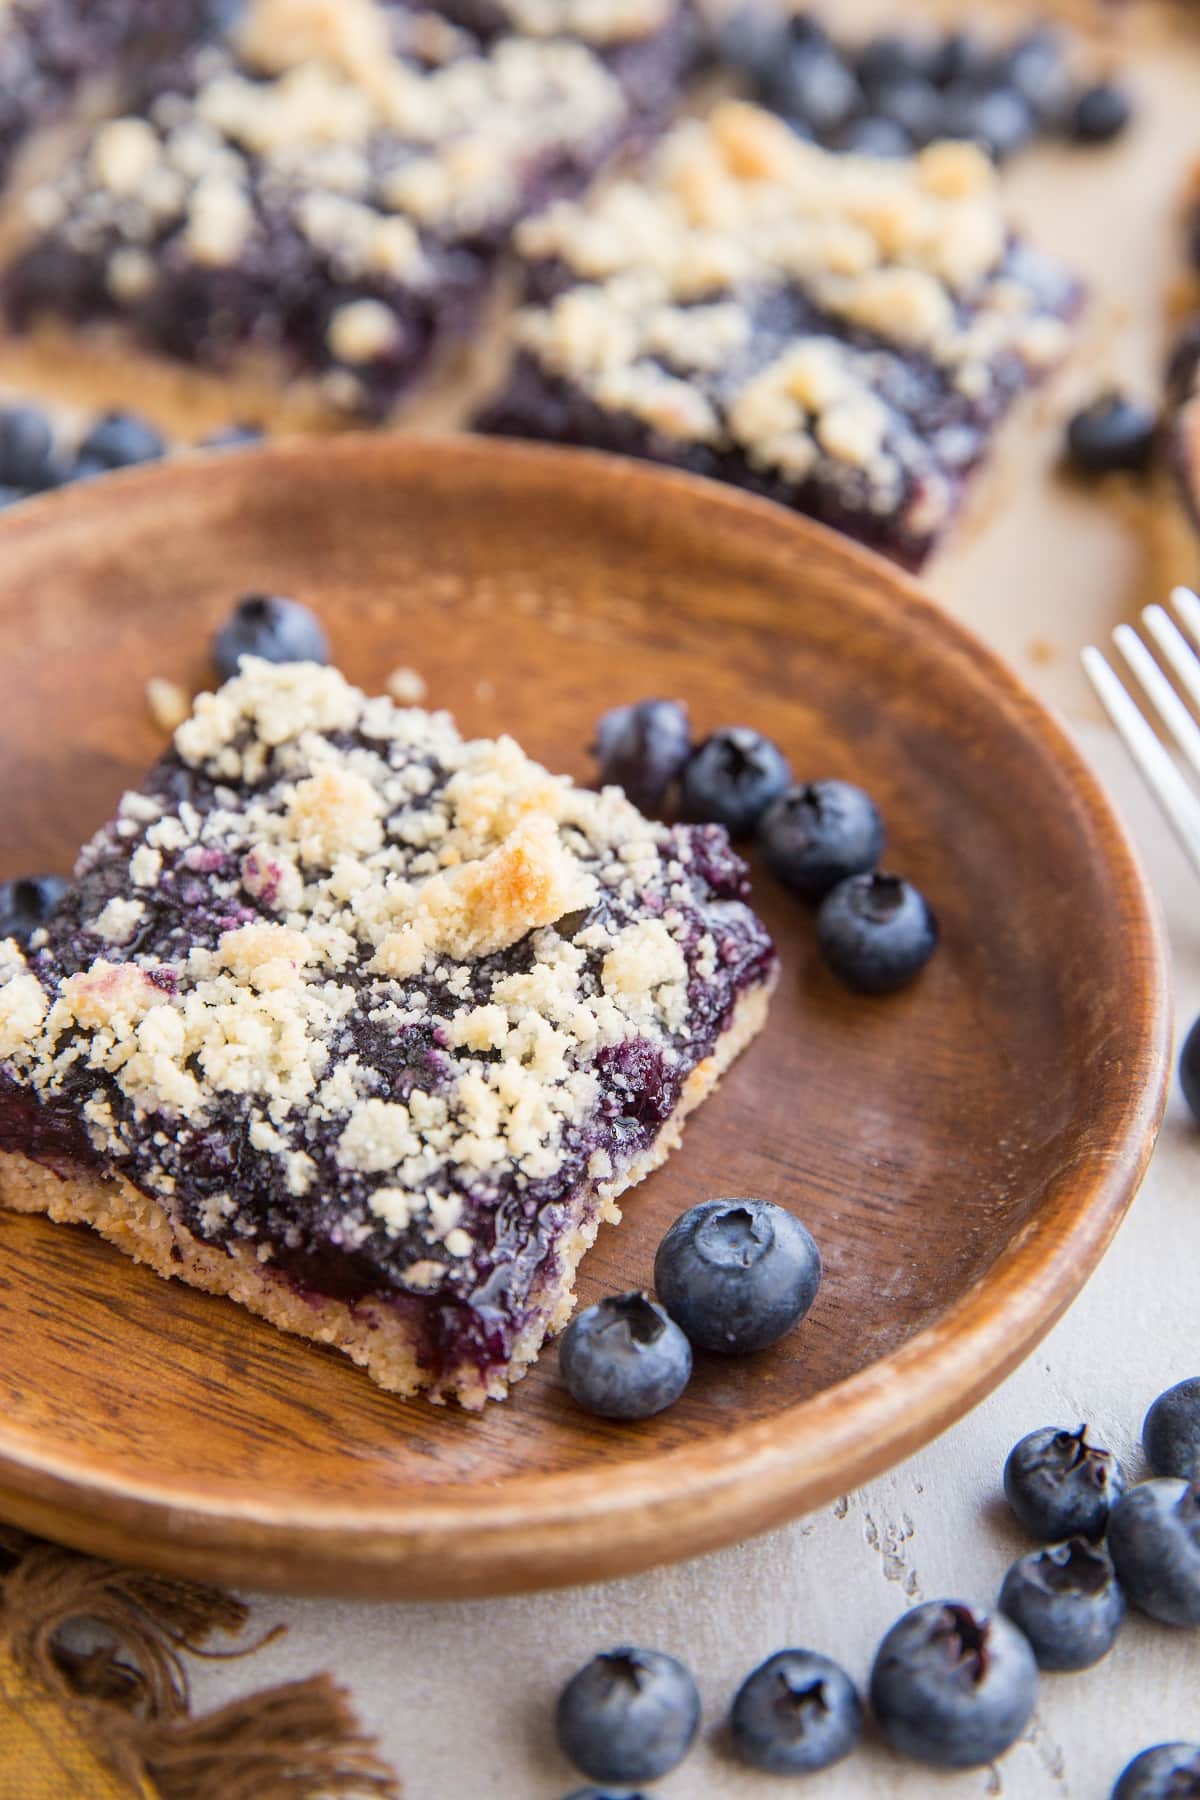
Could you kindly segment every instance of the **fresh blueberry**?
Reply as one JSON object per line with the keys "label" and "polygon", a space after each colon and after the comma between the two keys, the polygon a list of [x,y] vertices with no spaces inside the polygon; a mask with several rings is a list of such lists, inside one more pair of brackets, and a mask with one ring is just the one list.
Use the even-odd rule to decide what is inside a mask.
{"label": "fresh blueberry", "polygon": [[576,1314],[560,1339],[559,1367],[567,1390],[580,1407],[600,1417],[628,1420],[647,1418],[674,1404],[686,1388],[692,1369],[691,1348],[684,1333],[663,1308],[642,1292],[635,1291],[605,1298]]}
{"label": "fresh blueberry", "polygon": [[821,903],[817,918],[818,947],[825,964],[849,989],[864,994],[886,994],[904,987],[920,972],[932,954],[938,939],[937,921],[928,903],[916,888],[898,876],[884,873],[862,873],[845,879],[832,888]]}
{"label": "fresh blueberry", "polygon": [[1104,1536],[1110,1510],[1126,1489],[1123,1468],[1109,1450],[1088,1442],[1086,1424],[1074,1432],[1045,1426],[1019,1440],[1006,1460],[1003,1476],[1005,1496],[1023,1526],[1036,1538],[1053,1544],[1078,1535],[1096,1541]]}
{"label": "fresh blueberry", "polygon": [[900,127],[912,144],[922,147],[939,135],[942,126],[943,100],[936,88],[928,81],[916,76],[909,76],[880,86],[874,98],[873,111],[882,118]]}
{"label": "fresh blueberry", "polygon": [[45,922],[67,889],[69,883],[54,874],[19,878],[0,884],[0,940],[11,938],[21,945],[26,944],[34,931]]}
{"label": "fresh blueberry", "polygon": [[969,29],[959,29],[944,35],[933,56],[928,73],[937,86],[946,87],[955,84],[978,86],[994,78],[996,71],[996,57],[986,42]]}
{"label": "fresh blueberry", "polygon": [[0,485],[26,493],[41,491],[57,484],[59,477],[55,462],[53,434],[47,417],[39,408],[31,406],[14,406],[0,409]]}
{"label": "fresh blueberry", "polygon": [[731,1722],[733,1748],[740,1759],[758,1770],[781,1775],[798,1775],[829,1767],[851,1753],[862,1735],[862,1704],[853,1682],[838,1664],[815,1652],[794,1649],[781,1651],[767,1659],[746,1678],[732,1703]]}
{"label": "fresh blueberry", "polygon": [[239,602],[230,617],[213,638],[212,651],[214,665],[221,681],[235,676],[242,656],[255,656],[273,663],[308,661],[323,664],[329,661],[329,646],[323,630],[312,612],[296,601],[278,596],[248,595]]}
{"label": "fresh blueberry", "polygon": [[819,1250],[809,1231],[788,1211],[763,1199],[714,1199],[691,1208],[676,1221],[661,1242],[655,1260],[655,1283],[662,1305],[695,1346],[731,1355],[751,1353],[773,1344],[805,1316],[815,1300],[822,1274]]}
{"label": "fresh blueberry", "polygon": [[1002,1585],[998,1606],[1025,1633],[1041,1670],[1081,1670],[1097,1663],[1111,1648],[1126,1611],[1125,1601],[1106,1550],[1081,1538],[1073,1538],[1066,1543],[1024,1556],[1011,1566]]}
{"label": "fresh blueberry", "polygon": [[1062,34],[1052,26],[1040,26],[1022,35],[1012,46],[1004,60],[1004,79],[1027,104],[1040,124],[1051,125],[1063,118],[1070,92]]}
{"label": "fresh blueberry", "polygon": [[559,1745],[569,1760],[594,1782],[622,1784],[655,1781],[677,1766],[693,1743],[700,1722],[700,1699],[694,1680],[685,1665],[663,1652],[624,1647],[594,1657],[566,1685],[557,1704],[556,1723]]}
{"label": "fresh blueberry", "polygon": [[1146,1456],[1155,1475],[1193,1481],[1200,1481],[1200,1376],[1182,1381],[1164,1392],[1151,1404],[1143,1423],[1142,1438]]}
{"label": "fresh blueberry", "polygon": [[1129,1599],[1143,1611],[1166,1623],[1182,1626],[1200,1626],[1200,1485],[1173,1478],[1160,1478],[1133,1486],[1115,1505],[1109,1519],[1108,1546],[1120,1581]]}
{"label": "fresh blueberry", "polygon": [[786,51],[786,23],[777,13],[753,0],[753,3],[740,6],[714,24],[712,49],[718,63],[743,71],[757,83],[767,79]]}
{"label": "fresh blueberry", "polygon": [[601,783],[621,786],[630,800],[644,812],[658,811],[668,790],[680,774],[691,753],[691,732],[686,704],[671,700],[648,700],[610,710],[598,722],[593,753],[597,758]]}
{"label": "fresh blueberry", "polygon": [[1072,135],[1078,142],[1092,144],[1109,142],[1121,134],[1131,121],[1133,110],[1132,102],[1127,90],[1113,82],[1099,82],[1083,90],[1076,98],[1071,116],[1070,127]]}
{"label": "fresh blueberry", "polygon": [[836,134],[860,108],[863,96],[856,77],[837,51],[827,44],[806,41],[792,47],[767,75],[766,96],[771,107],[808,124],[820,139]]}
{"label": "fresh blueberry", "polygon": [[1159,1745],[1141,1752],[1125,1768],[1112,1792],[1111,1800],[1200,1800],[1200,1744],[1173,1742]]}
{"label": "fresh blueberry", "polygon": [[92,480],[110,472],[110,465],[92,457],[78,456],[64,471],[62,480],[64,486]]}
{"label": "fresh blueberry", "polygon": [[1180,1084],[1186,1101],[1194,1117],[1200,1123],[1200,1017],[1191,1026],[1180,1054],[1179,1067]]}
{"label": "fresh blueberry", "polygon": [[0,511],[4,511],[28,497],[25,490],[4,485],[0,485]]}
{"label": "fresh blueberry", "polygon": [[714,822],[724,825],[734,839],[751,835],[767,806],[791,783],[791,772],[787,759],[775,743],[750,727],[734,726],[715,731],[692,754],[683,771],[681,786],[683,816],[694,822]]}
{"label": "fresh blueberry", "polygon": [[841,780],[821,780],[792,787],[773,801],[759,821],[758,839],[771,872],[786,885],[809,899],[819,899],[846,877],[875,869],[883,851],[885,832],[879,810],[864,790]]}
{"label": "fresh blueberry", "polygon": [[875,116],[866,116],[853,121],[839,133],[834,141],[834,147],[841,152],[883,158],[904,157],[910,154],[913,147],[912,140],[902,126],[887,118]]}
{"label": "fresh blueberry", "polygon": [[1079,472],[1090,476],[1116,471],[1143,472],[1151,462],[1156,442],[1157,418],[1151,409],[1113,390],[1104,393],[1070,418],[1065,432],[1068,457]]}
{"label": "fresh blueberry", "polygon": [[1028,144],[1034,132],[1034,118],[1028,103],[1011,88],[1000,86],[980,92],[972,87],[948,89],[944,97],[943,129],[948,137],[975,140],[996,162],[1003,162]]}
{"label": "fresh blueberry", "polygon": [[246,423],[234,423],[202,439],[198,447],[202,449],[225,449],[243,447],[259,443],[263,440],[264,433],[261,427]]}
{"label": "fresh blueberry", "polygon": [[891,1747],[917,1760],[938,1766],[969,1767],[985,1764],[1002,1754],[1023,1731],[1034,1709],[1037,1692],[1037,1666],[1032,1649],[1021,1632],[1003,1614],[988,1615],[959,1602],[930,1602],[913,1608],[888,1631],[879,1648],[870,1677],[870,1699],[880,1726]]}
{"label": "fresh blueberry", "polygon": [[927,78],[937,49],[936,42],[923,35],[881,32],[866,42],[857,55],[855,66],[859,81],[871,95],[891,83],[909,78]]}
{"label": "fresh blueberry", "polygon": [[77,460],[87,463],[95,463],[110,470],[157,460],[164,455],[166,446],[161,435],[149,422],[135,414],[123,413],[110,413],[100,420],[80,443]]}
{"label": "fresh blueberry", "polygon": [[594,1786],[573,1791],[565,1800],[649,1800],[649,1796],[643,1793],[624,1790],[619,1794],[613,1789],[602,1790]]}

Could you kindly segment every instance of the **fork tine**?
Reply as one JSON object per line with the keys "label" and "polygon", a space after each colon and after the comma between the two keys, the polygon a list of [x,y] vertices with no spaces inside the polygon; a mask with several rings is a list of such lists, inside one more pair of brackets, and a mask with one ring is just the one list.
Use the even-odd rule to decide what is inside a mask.
{"label": "fork tine", "polygon": [[1196,644],[1200,645],[1200,597],[1188,587],[1178,586],[1173,591],[1171,595],[1172,604]]}
{"label": "fork tine", "polygon": [[1195,869],[1200,874],[1200,801],[1100,651],[1091,645],[1080,653],[1084,669],[1122,740]]}
{"label": "fork tine", "polygon": [[[1131,627],[1122,624],[1113,631],[1113,639],[1134,672],[1195,774],[1200,778],[1200,729],[1144,644]],[[1184,642],[1184,652],[1191,661],[1195,660]]]}
{"label": "fork tine", "polygon": [[1172,668],[1194,703],[1200,707],[1200,658],[1178,627],[1161,606],[1151,605],[1143,611],[1142,618]]}

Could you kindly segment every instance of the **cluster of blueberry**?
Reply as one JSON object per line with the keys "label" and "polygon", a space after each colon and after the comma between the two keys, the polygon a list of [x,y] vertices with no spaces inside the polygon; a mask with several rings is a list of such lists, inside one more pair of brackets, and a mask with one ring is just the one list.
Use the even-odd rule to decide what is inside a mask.
{"label": "cluster of blueberry", "polygon": [[770,871],[788,888],[817,906],[817,938],[822,959],[835,975],[857,993],[893,992],[911,981],[929,959],[937,942],[937,922],[925,897],[904,878],[878,870],[885,842],[884,823],[874,802],[858,787],[836,779],[794,784],[787,758],[773,741],[747,726],[724,727],[693,746],[687,707],[680,701],[651,699],[613,709],[600,720],[593,749],[602,782],[620,785],[643,812],[661,812],[677,784],[680,815],[687,821],[723,824],[735,840],[755,836]]}
{"label": "cluster of blueberry", "polygon": [[560,1340],[559,1369],[568,1392],[581,1407],[597,1416],[628,1420],[646,1418],[664,1410],[681,1396],[691,1376],[693,1347],[728,1356],[751,1354],[775,1343],[809,1313],[822,1277],[818,1247],[805,1226],[783,1208],[758,1198],[714,1199],[685,1211],[666,1234],[657,1251],[654,1272],[658,1303],[639,1290],[608,1297],[576,1314]]}
{"label": "cluster of blueberry", "polygon": [[[869,1683],[869,1705],[886,1742],[895,1750],[930,1766],[962,1768],[984,1765],[1006,1751],[1027,1726],[1036,1702],[1038,1671],[1091,1667],[1111,1648],[1129,1600],[1152,1617],[1177,1626],[1200,1626],[1200,1377],[1181,1382],[1154,1401],[1143,1425],[1143,1444],[1154,1478],[1128,1488],[1118,1460],[1079,1430],[1038,1429],[1016,1445],[1004,1468],[1004,1491],[1023,1527],[1049,1547],[1020,1558],[1007,1573],[994,1614],[958,1601],[933,1601],[913,1607],[886,1633],[875,1656]],[[660,1652],[625,1647],[595,1657],[567,1683],[557,1704],[559,1746],[588,1779],[614,1786],[579,1790],[569,1800],[643,1800],[629,1785],[657,1780],[682,1761],[699,1731],[701,1700],[685,1665]],[[728,1740],[740,1761],[767,1773],[800,1775],[827,1767],[849,1755],[862,1737],[866,1710],[853,1681],[834,1661],[807,1649],[787,1649],[768,1658],[742,1684],[731,1705]],[[1154,1746],[1133,1759],[1118,1778],[1110,1800],[1167,1800],[1200,1793],[1200,1745],[1180,1742]]]}
{"label": "cluster of blueberry", "polygon": [[1001,45],[984,40],[969,29],[879,34],[857,48],[834,42],[819,20],[807,12],[782,20],[774,10],[750,0],[717,30],[715,60],[743,71],[762,101],[783,116],[797,133],[832,149],[899,157],[942,137],[974,140],[999,162],[1044,134],[1087,145],[1111,141],[1127,127],[1134,109],[1126,89],[1110,79],[1077,86],[1070,73],[1069,43],[1061,32],[1045,24]]}
{"label": "cluster of blueberry", "polygon": [[[148,420],[132,412],[111,412],[93,424],[72,451],[64,447],[44,410],[32,404],[16,404],[0,408],[0,511],[30,496],[124,468],[161,459],[168,449],[163,436]],[[256,440],[262,434],[250,426],[234,425],[204,440],[200,448],[229,448]]]}

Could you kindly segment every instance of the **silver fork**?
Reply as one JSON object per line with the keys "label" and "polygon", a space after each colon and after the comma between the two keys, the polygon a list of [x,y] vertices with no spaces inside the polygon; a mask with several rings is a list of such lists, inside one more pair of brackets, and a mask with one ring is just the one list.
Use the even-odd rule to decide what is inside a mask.
{"label": "silver fork", "polygon": [[[1081,651],[1082,664],[1111,720],[1194,868],[1200,873],[1200,799],[1169,750],[1103,654],[1093,645]],[[1112,638],[1194,776],[1200,781],[1200,726],[1145,642],[1129,624],[1115,627]],[[1185,587],[1177,587],[1169,598],[1179,625],[1161,605],[1150,605],[1140,615],[1147,632],[1188,698],[1200,710],[1200,596]]]}

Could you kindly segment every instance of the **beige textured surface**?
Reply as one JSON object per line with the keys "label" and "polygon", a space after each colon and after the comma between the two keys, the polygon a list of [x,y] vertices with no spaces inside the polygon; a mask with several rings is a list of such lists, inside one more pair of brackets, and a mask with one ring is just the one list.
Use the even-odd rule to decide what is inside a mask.
{"label": "beige textured surface", "polygon": [[[408,1320],[391,1312],[324,1298],[301,1299],[260,1263],[249,1245],[235,1245],[230,1253],[205,1245],[121,1175],[110,1180],[84,1172],[66,1181],[21,1155],[0,1156],[0,1204],[28,1213],[46,1213],[56,1222],[90,1225],[123,1252],[166,1279],[177,1278],[205,1292],[227,1296],[284,1331],[338,1349],[360,1364],[382,1388],[411,1396],[425,1386]],[[744,993],[713,1053],[690,1073],[676,1107],[652,1146],[625,1171],[591,1217],[591,1196],[579,1201],[560,1276],[531,1294],[535,1315],[516,1342],[508,1373],[510,1382],[520,1378],[535,1358],[548,1331],[560,1330],[572,1312],[574,1276],[601,1223],[621,1219],[614,1197],[647,1178],[681,1142],[684,1119],[710,1094],[726,1069],[763,1026],[772,983]],[[470,1409],[503,1397],[507,1386],[498,1375],[485,1387],[468,1368],[447,1388]]]}
{"label": "beige textured surface", "polygon": [[[675,1775],[651,1791],[665,1800],[767,1800],[792,1788],[738,1771],[721,1756],[717,1728],[736,1683],[765,1654],[788,1643],[812,1645],[838,1657],[863,1681],[878,1637],[912,1600],[950,1596],[990,1602],[1009,1562],[1027,1547],[998,1496],[1002,1460],[1016,1438],[1041,1423],[1076,1424],[1085,1417],[1139,1474],[1137,1439],[1143,1410],[1160,1389],[1198,1369],[1194,1270],[1200,1257],[1200,1138],[1176,1093],[1144,1191],[1096,1278],[1040,1350],[970,1417],[918,1456],[833,1507],[764,1539],[690,1564],[582,1591],[458,1605],[360,1606],[261,1599],[256,1618],[290,1622],[290,1636],[247,1667],[213,1665],[198,1672],[205,1701],[248,1689],[253,1681],[331,1666],[347,1682],[405,1777],[408,1800],[558,1800],[579,1785],[554,1748],[550,1720],[557,1687],[591,1653],[629,1639],[679,1653],[698,1674],[707,1720],[701,1746]],[[1134,1619],[1106,1664],[1081,1675],[1044,1677],[1035,1725],[997,1769],[934,1777],[871,1746],[834,1771],[795,1787],[822,1800],[1106,1800],[1118,1769],[1139,1747],[1171,1737],[1200,1738],[1200,1638]],[[1195,880],[1106,733],[1088,729],[1083,742],[1136,831],[1168,911],[1183,1027],[1200,1007],[1200,929]]]}

